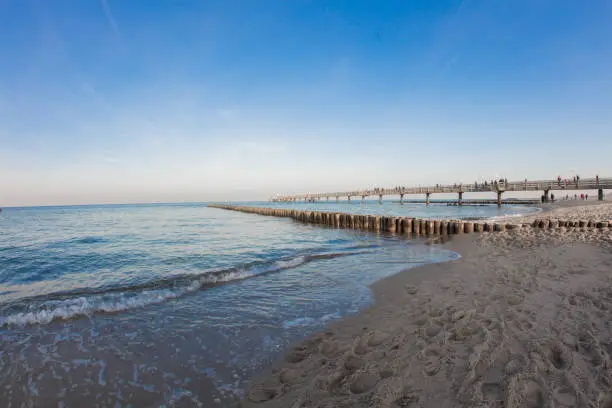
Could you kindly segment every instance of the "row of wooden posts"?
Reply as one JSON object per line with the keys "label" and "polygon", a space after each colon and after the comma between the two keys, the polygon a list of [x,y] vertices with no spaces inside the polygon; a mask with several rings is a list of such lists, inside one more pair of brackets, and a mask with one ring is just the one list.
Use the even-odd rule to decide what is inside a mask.
{"label": "row of wooden posts", "polygon": [[326,225],[331,227],[369,230],[405,234],[432,235],[445,235],[481,232],[499,232],[521,228],[593,228],[612,228],[612,223],[607,221],[592,221],[588,220],[578,221],[546,220],[536,220],[531,223],[516,224],[499,222],[480,221],[438,220],[376,215],[365,215],[344,213],[311,211],[288,209],[255,207],[211,204],[210,207],[277,217],[288,217],[301,222]]}

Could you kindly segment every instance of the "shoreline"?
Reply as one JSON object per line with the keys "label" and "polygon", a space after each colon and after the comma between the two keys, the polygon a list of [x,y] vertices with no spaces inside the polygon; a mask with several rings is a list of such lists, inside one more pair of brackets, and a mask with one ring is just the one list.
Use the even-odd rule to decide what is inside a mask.
{"label": "shoreline", "polygon": [[[476,406],[506,407],[545,406],[555,401],[558,406],[579,406],[591,403],[612,403],[612,396],[607,390],[612,382],[612,347],[607,329],[606,311],[612,310],[612,293],[603,282],[612,283],[609,272],[612,268],[612,233],[594,228],[546,231],[536,229],[454,236],[442,246],[460,254],[460,259],[407,270],[373,283],[374,304],[355,315],[330,323],[326,331],[314,335],[297,344],[284,358],[253,381],[243,401],[244,407],[329,407]],[[596,211],[612,214],[612,203],[582,206],[560,205],[529,217],[556,217],[561,210],[565,217],[572,211],[583,217]]]}

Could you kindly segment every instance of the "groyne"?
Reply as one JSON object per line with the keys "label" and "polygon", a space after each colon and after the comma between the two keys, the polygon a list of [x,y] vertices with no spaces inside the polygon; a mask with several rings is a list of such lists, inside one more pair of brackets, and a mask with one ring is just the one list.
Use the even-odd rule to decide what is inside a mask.
{"label": "groyne", "polygon": [[500,232],[522,228],[537,228],[544,229],[567,228],[583,228],[612,229],[612,221],[601,221],[589,220],[573,221],[538,219],[530,223],[512,223],[488,221],[473,221],[426,219],[406,217],[375,215],[367,215],[333,212],[308,211],[304,210],[227,205],[221,204],[208,204],[209,207],[275,217],[288,217],[300,222],[323,225],[331,227],[378,231],[400,234],[412,234],[429,236],[493,232]]}

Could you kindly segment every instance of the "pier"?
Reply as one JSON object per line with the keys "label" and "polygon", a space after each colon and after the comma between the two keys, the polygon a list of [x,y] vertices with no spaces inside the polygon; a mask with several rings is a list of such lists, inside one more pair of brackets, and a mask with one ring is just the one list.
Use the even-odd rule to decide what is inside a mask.
{"label": "pier", "polygon": [[466,184],[441,185],[412,187],[380,188],[350,191],[291,195],[274,197],[270,200],[277,202],[294,202],[301,201],[308,202],[329,201],[331,197],[337,202],[342,198],[346,197],[349,203],[353,197],[360,199],[363,204],[368,197],[377,197],[381,205],[384,196],[399,196],[402,204],[406,195],[425,194],[425,204],[431,204],[430,198],[434,194],[457,194],[456,205],[463,205],[463,193],[484,192],[491,192],[497,195],[496,203],[500,207],[505,201],[501,198],[505,192],[515,192],[536,191],[543,192],[544,201],[550,201],[550,194],[554,191],[568,192],[582,190],[597,190],[599,200],[604,200],[604,190],[612,190],[612,178],[604,178],[596,177],[587,179],[571,180],[550,180],[528,181],[529,180],[507,182],[503,180],[489,182]]}

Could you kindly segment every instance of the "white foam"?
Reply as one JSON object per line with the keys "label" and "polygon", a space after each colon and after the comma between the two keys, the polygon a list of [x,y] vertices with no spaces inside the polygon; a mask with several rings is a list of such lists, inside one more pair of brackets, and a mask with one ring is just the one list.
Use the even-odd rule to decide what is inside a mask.
{"label": "white foam", "polygon": [[90,316],[97,312],[113,313],[160,303],[170,299],[176,298],[200,288],[200,282],[195,282],[190,285],[176,289],[159,289],[147,290],[137,293],[123,293],[99,295],[62,300],[44,302],[38,306],[38,310],[16,313],[0,317],[0,327],[7,326],[21,326],[37,324],[47,324],[55,320],[65,320],[80,316]]}
{"label": "white foam", "polygon": [[287,329],[293,327],[315,326],[323,324],[331,320],[335,319],[339,319],[341,316],[339,312],[330,314],[326,314],[319,318],[307,317],[301,317],[291,320],[285,321],[283,324],[283,328]]}
{"label": "white foam", "polygon": [[69,299],[46,301],[38,305],[37,310],[16,313],[5,316],[0,316],[0,327],[7,326],[22,326],[38,324],[47,324],[55,320],[66,320],[81,316],[90,316],[98,312],[115,313],[161,303],[165,301],[183,296],[188,293],[196,291],[205,285],[241,280],[264,273],[277,271],[296,267],[308,261],[305,257],[301,256],[292,259],[274,262],[268,265],[250,267],[222,273],[213,273],[204,275],[185,286],[172,288],[144,290],[140,292],[127,292],[92,295]]}

